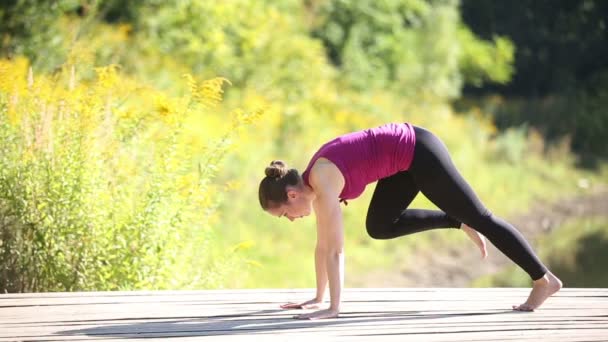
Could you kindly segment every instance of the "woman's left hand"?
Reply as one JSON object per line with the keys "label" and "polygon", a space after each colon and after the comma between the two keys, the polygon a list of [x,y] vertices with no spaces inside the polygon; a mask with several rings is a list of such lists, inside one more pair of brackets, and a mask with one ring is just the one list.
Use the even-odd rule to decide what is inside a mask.
{"label": "woman's left hand", "polygon": [[295,319],[310,320],[312,320],[325,319],[338,317],[340,311],[329,308],[330,309],[326,309],[317,311],[310,313],[294,316]]}

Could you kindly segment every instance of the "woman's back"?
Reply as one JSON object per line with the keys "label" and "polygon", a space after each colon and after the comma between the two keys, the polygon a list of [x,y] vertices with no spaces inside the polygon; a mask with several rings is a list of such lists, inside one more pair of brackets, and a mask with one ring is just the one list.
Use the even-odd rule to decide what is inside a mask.
{"label": "woman's back", "polygon": [[302,175],[305,183],[309,184],[308,179],[311,168],[319,157],[326,158],[336,165],[344,175],[345,185],[340,195],[340,199],[352,199],[358,197],[364,190],[366,185],[401,171],[407,170],[412,162],[415,144],[415,133],[412,125],[407,123],[391,123],[377,127],[346,134],[329,141],[320,148],[311,159],[306,169]]}

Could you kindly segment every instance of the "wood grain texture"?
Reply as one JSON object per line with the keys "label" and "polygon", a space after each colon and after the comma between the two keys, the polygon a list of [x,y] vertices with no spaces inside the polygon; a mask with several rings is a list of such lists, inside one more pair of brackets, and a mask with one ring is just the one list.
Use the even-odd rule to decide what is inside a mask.
{"label": "wood grain texture", "polygon": [[178,340],[233,341],[253,340],[274,341],[494,341],[608,341],[608,289],[584,289],[566,288],[548,300],[542,308],[533,313],[512,312],[511,305],[523,302],[530,289],[518,288],[411,288],[382,288],[378,289],[346,289],[343,295],[343,308],[339,318],[319,321],[304,321],[292,319],[304,310],[280,310],[279,305],[286,302],[307,300],[314,293],[314,289],[273,290],[146,291],[9,294],[0,294],[0,341],[50,341],[172,339]]}

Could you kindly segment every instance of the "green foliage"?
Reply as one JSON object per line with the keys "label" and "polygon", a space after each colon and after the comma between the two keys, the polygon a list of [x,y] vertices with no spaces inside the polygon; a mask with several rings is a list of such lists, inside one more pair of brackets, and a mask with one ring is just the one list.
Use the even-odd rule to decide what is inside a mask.
{"label": "green foliage", "polygon": [[604,271],[608,256],[606,252],[608,245],[608,221],[604,218],[587,217],[583,219],[567,222],[541,241],[542,252],[553,272],[557,275],[570,287],[603,287],[608,281],[608,274]]}
{"label": "green foliage", "polygon": [[[0,288],[4,291],[36,291],[107,290],[140,288],[215,287],[223,274],[222,265],[234,262],[226,254],[215,260],[210,248],[211,226],[218,201],[218,187],[211,183],[233,137],[243,125],[257,115],[236,110],[231,126],[216,139],[199,140],[184,129],[188,118],[207,114],[221,99],[223,79],[214,79],[200,83],[187,76],[190,91],[179,98],[168,96],[118,73],[115,66],[96,68],[97,77],[94,82],[76,84],[74,69],[68,66],[53,78],[26,76],[27,64],[0,60],[0,151],[0,211],[5,219],[0,229]],[[9,81],[17,81],[12,90]]]}
{"label": "green foliage", "polygon": [[235,0],[219,4],[214,2],[187,0],[189,1],[168,1],[156,2],[155,6],[143,7],[136,24],[138,39],[153,49],[158,48],[160,53],[169,54],[189,66],[194,74],[210,77],[220,75],[229,78],[236,87],[252,87],[270,96],[292,101],[308,97],[310,90],[318,82],[331,77],[331,70],[325,63],[322,46],[307,36],[298,22],[298,17],[281,11],[281,5],[288,6],[287,2]]}
{"label": "green foliage", "polygon": [[337,0],[326,2],[321,11],[322,21],[314,31],[314,35],[323,41],[333,63],[343,71],[344,79],[349,85],[361,90],[371,88],[394,88],[397,92],[410,96],[433,96],[445,99],[458,97],[463,80],[479,85],[484,81],[506,82],[510,79],[513,47],[506,38],[496,38],[494,42],[480,41],[467,29],[460,25],[457,1],[394,0],[388,1],[350,1]]}
{"label": "green foliage", "polygon": [[574,127],[573,147],[576,151],[580,151],[583,155],[588,154],[608,158],[608,152],[606,148],[606,137],[608,134],[608,101],[608,69],[594,75],[589,82],[586,88],[579,92],[578,101],[581,107],[577,111],[570,113],[568,117],[571,124],[571,128]]}
{"label": "green foliage", "polygon": [[0,54],[6,56],[17,56],[21,55],[32,56],[38,56],[37,61],[46,67],[53,68],[60,66],[65,56],[66,46],[70,45],[72,36],[63,34],[61,27],[62,15],[69,12],[74,12],[78,5],[78,1],[72,0],[46,1],[28,0],[6,0],[0,6]]}
{"label": "green foliage", "polygon": [[[357,89],[384,88],[394,84],[400,91],[408,91],[408,95],[428,92],[442,95],[455,96],[460,86],[457,68],[457,52],[453,45],[445,44],[449,37],[451,25],[455,20],[455,6],[435,6],[423,1],[343,1],[329,1],[322,9],[322,15],[325,19],[313,33],[322,39],[334,64],[342,70],[346,82]],[[437,44],[430,43],[438,40]]]}
{"label": "green foliage", "polygon": [[526,155],[529,151],[528,148],[527,133],[524,127],[516,129],[510,129],[501,134],[494,139],[491,144],[491,147],[488,152],[488,158],[498,161],[504,161],[512,164],[516,164],[521,162],[525,159]]}
{"label": "green foliage", "polygon": [[513,43],[508,39],[504,37],[494,37],[493,43],[478,39],[466,26],[461,26],[458,30],[458,37],[462,51],[459,68],[465,79],[465,83],[477,87],[481,86],[489,81],[503,84],[507,83],[511,80],[514,70],[513,66],[515,49]]}
{"label": "green foliage", "polygon": [[489,96],[478,98],[477,103],[489,109],[497,126],[505,130],[511,127],[519,127],[524,126],[533,127],[541,132],[550,145],[561,144],[565,139],[571,148],[578,153],[582,166],[597,166],[597,158],[605,158],[608,154],[605,148],[605,138],[608,131],[608,112],[604,111],[608,103],[608,82],[607,73],[598,73],[589,86],[573,91],[566,91],[539,98],[513,98],[507,100],[503,97]]}
{"label": "green foliage", "polygon": [[608,39],[606,21],[608,14],[608,2],[601,0],[562,1],[547,1],[525,0],[519,1],[515,4],[503,1],[463,0],[461,10],[463,20],[472,31],[485,39],[490,39],[496,35],[506,35],[516,45],[515,67],[517,71],[511,82],[500,88],[508,94],[530,97],[554,94],[567,88],[572,89],[587,83],[590,77],[606,68],[606,61],[608,57]]}
{"label": "green foliage", "polygon": [[[312,255],[314,240],[313,219],[286,225],[260,210],[255,199],[263,168],[271,159],[283,159],[301,170],[320,144],[340,134],[391,121],[408,121],[431,129],[446,142],[458,167],[489,207],[499,215],[522,210],[539,197],[546,199],[576,190],[576,178],[581,172],[573,169],[568,147],[557,151],[546,149],[537,131],[520,128],[500,134],[483,107],[455,115],[447,101],[458,96],[463,82],[475,86],[507,82],[512,74],[514,46],[500,33],[479,39],[460,21],[457,1],[390,0],[386,1],[260,0],[207,1],[175,0],[64,2],[35,2],[22,0],[0,5],[6,28],[31,23],[23,32],[10,28],[1,42],[4,57],[22,53],[32,58],[36,76],[28,86],[27,67],[19,57],[0,64],[1,169],[0,210],[5,219],[0,231],[0,273],[4,288],[12,291],[89,289],[311,286],[314,282]],[[369,192],[345,210],[349,274],[361,274],[382,263],[388,268],[416,258],[413,247],[440,246],[449,239],[433,235],[380,243],[369,239],[362,228]],[[225,108],[264,108],[264,116],[257,121],[258,112],[228,111],[217,105],[223,95]],[[224,95],[225,79],[219,78],[203,83],[195,81],[219,76],[232,81]],[[431,207],[421,197],[413,206]],[[29,13],[48,29],[20,14]],[[589,99],[589,108],[602,109]]]}
{"label": "green foliage", "polygon": [[496,119],[501,129],[524,124],[537,128],[551,141],[558,141],[565,137],[569,138],[575,151],[581,156],[587,166],[594,166],[598,158],[606,159],[608,155],[604,140],[608,133],[608,113],[601,108],[606,108],[605,89],[608,89],[608,65],[608,28],[606,22],[608,15],[608,2],[601,0],[567,1],[540,1],[530,0],[518,1],[516,5],[503,1],[463,0],[462,5],[462,19],[479,37],[490,38],[499,35],[508,36],[516,47],[514,66],[516,71],[511,81],[500,86],[486,85],[478,89],[469,89],[470,93],[478,95],[498,94],[505,99],[496,111]]}
{"label": "green foliage", "polygon": [[[540,258],[546,261],[546,266],[564,282],[567,287],[603,287],[608,280],[608,276],[604,270],[607,259],[605,251],[608,246],[608,222],[602,217],[587,217],[567,221],[547,236],[542,238],[538,241]],[[510,287],[528,287],[530,283],[529,276],[516,266],[511,266],[495,275],[485,276],[475,281],[475,286]]]}

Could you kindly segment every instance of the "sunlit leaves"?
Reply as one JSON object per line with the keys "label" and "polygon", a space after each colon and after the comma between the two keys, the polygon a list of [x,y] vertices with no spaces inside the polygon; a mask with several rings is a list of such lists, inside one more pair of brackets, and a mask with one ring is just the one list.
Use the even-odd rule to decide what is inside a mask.
{"label": "sunlit leaves", "polygon": [[[191,91],[181,96],[166,94],[122,74],[116,65],[95,68],[96,77],[89,81],[77,79],[74,66],[62,67],[57,75],[33,75],[26,59],[0,60],[0,147],[3,152],[0,162],[0,212],[9,218],[0,229],[3,251],[0,255],[0,264],[5,271],[0,279],[2,289],[12,291],[148,288],[164,288],[186,284],[190,286],[212,286],[208,281],[217,270],[213,264],[199,262],[211,256],[205,248],[210,237],[209,224],[215,215],[220,187],[211,182],[234,137],[242,127],[255,121],[263,112],[256,111],[233,110],[232,122],[218,138],[205,140],[206,147],[192,143],[192,133],[182,128],[189,119],[212,114],[210,110],[219,109],[226,79],[218,78],[196,82],[191,75],[185,79]],[[208,275],[193,280],[194,273]]]}

